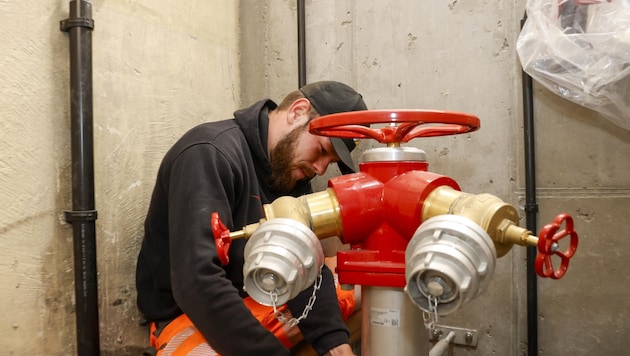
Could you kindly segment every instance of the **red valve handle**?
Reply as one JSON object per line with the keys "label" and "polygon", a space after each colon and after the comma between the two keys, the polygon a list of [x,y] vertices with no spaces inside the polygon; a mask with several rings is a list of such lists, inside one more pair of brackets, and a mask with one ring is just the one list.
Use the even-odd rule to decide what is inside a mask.
{"label": "red valve handle", "polygon": [[[310,133],[331,137],[350,138],[372,138],[382,143],[396,143],[407,142],[414,138],[453,135],[476,131],[480,126],[479,118],[473,115],[457,112],[426,110],[365,110],[339,113],[322,116],[310,121]],[[365,125],[380,123],[401,123],[396,126],[388,126],[373,129]]]}
{"label": "red valve handle", "polygon": [[[565,213],[559,215],[554,219],[553,223],[545,225],[540,231],[538,243],[538,254],[535,261],[535,269],[538,275],[545,278],[549,277],[553,279],[559,279],[563,277],[568,268],[569,261],[574,255],[576,251],[578,243],[578,236],[574,229],[573,218],[569,215]],[[570,241],[569,245],[565,251],[558,251],[559,245],[558,241],[566,237],[570,237]],[[561,260],[560,266],[554,271],[551,258],[554,255],[559,256]],[[564,222],[564,228],[558,231],[563,224]]]}
{"label": "red valve handle", "polygon": [[216,247],[217,252],[220,260],[223,265],[227,265],[229,263],[229,259],[228,255],[232,240],[230,236],[230,231],[221,221],[217,212],[213,212],[211,216],[211,228],[214,236]]}

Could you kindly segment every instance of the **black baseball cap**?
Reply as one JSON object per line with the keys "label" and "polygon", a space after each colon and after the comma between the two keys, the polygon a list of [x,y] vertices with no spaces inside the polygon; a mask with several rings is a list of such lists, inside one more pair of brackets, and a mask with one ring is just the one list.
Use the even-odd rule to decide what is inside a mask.
{"label": "black baseball cap", "polygon": [[[300,90],[321,116],[343,112],[366,110],[368,109],[361,95],[352,88],[345,84],[335,81],[320,81],[305,85]],[[350,153],[356,146],[355,140],[350,138],[341,138],[331,137],[331,142],[337,154],[340,158],[338,165],[342,174],[355,173],[356,169]]]}

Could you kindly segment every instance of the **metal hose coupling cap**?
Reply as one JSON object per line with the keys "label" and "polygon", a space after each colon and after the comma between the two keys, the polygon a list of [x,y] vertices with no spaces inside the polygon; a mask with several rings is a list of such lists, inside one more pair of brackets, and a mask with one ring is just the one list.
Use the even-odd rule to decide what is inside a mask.
{"label": "metal hose coupling cap", "polygon": [[292,299],[308,287],[313,284],[319,275],[321,267],[324,262],[324,256],[321,244],[314,232],[302,223],[288,218],[274,218],[263,223],[252,235],[247,242],[244,255],[245,261],[243,268],[244,282],[244,290],[258,303],[268,306],[279,306]]}
{"label": "metal hose coupling cap", "polygon": [[407,247],[406,254],[406,269],[405,273],[406,281],[405,290],[415,305],[426,312],[446,315],[455,311],[482,293],[487,287],[493,275],[496,261],[496,250],[491,239],[485,230],[468,218],[456,215],[446,214],[433,217],[423,222],[417,230]]}

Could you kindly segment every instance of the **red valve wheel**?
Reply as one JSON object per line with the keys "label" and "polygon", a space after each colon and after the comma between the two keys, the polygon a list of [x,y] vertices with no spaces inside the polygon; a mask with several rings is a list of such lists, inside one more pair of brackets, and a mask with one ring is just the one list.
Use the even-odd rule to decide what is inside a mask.
{"label": "red valve wheel", "polygon": [[211,216],[211,227],[214,237],[218,256],[220,260],[223,265],[227,265],[229,262],[229,257],[228,255],[232,240],[230,236],[230,231],[221,221],[217,212],[213,212]]}
{"label": "red valve wheel", "polygon": [[[480,126],[479,118],[470,114],[458,112],[427,110],[365,110],[339,113],[322,116],[310,121],[310,133],[331,137],[350,138],[372,138],[382,143],[398,143],[407,142],[414,138],[453,135],[476,131]],[[387,126],[380,128],[369,128],[369,124],[384,124],[387,123],[400,124],[396,126]]]}
{"label": "red valve wheel", "polygon": [[[569,215],[565,213],[559,215],[554,219],[553,223],[545,225],[540,231],[538,243],[538,254],[535,261],[535,269],[538,275],[545,278],[559,279],[563,277],[568,268],[569,261],[574,255],[576,251],[578,243],[578,236],[574,229],[573,218]],[[570,237],[569,245],[565,251],[559,251],[559,241],[565,237]],[[555,255],[560,257],[561,263],[557,270],[554,269],[551,258]],[[558,231],[563,224],[564,228]]]}

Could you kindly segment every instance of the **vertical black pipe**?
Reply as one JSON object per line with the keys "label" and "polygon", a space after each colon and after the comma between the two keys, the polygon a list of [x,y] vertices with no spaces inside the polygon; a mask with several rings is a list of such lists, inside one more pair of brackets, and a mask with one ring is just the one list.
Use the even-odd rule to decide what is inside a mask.
{"label": "vertical black pipe", "polygon": [[97,217],[94,198],[93,129],[92,70],[92,45],[91,32],[93,28],[93,21],[91,17],[91,4],[86,1],[70,1],[69,19],[61,21],[61,30],[69,33],[70,43],[71,138],[72,170],[72,211],[65,211],[65,220],[73,226],[74,269],[75,285],[77,343],[78,356],[91,356],[100,354],[99,336],[95,221]]}
{"label": "vertical black pipe", "polygon": [[[525,164],[525,175],[526,197],[525,208],[527,229],[534,232],[537,232],[537,219],[538,207],[536,199],[536,182],[534,117],[533,112],[533,85],[532,78],[523,71],[522,76],[523,105],[524,121],[524,142]],[[534,266],[537,250],[535,246],[527,246],[527,322],[528,356],[536,356],[538,353],[538,328],[537,277]],[[527,16],[526,13],[521,23],[521,30],[525,23]]]}
{"label": "vertical black pipe", "polygon": [[297,5],[297,11],[298,19],[297,17],[298,47],[298,81],[299,87],[306,85],[306,62],[305,29],[305,0],[298,0]]}

